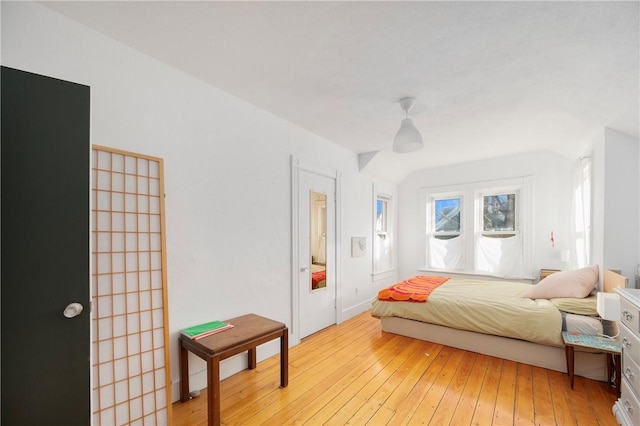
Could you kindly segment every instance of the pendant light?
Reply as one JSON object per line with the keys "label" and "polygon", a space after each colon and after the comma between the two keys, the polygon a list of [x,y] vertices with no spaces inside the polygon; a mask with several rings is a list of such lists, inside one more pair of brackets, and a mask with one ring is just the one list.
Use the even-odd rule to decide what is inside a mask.
{"label": "pendant light", "polygon": [[400,128],[394,137],[393,146],[393,151],[397,153],[407,153],[417,151],[423,147],[423,140],[421,135],[417,128],[413,124],[412,119],[408,118],[408,114],[415,104],[415,99],[411,97],[401,98],[399,102],[402,109],[405,113],[405,118],[402,120]]}

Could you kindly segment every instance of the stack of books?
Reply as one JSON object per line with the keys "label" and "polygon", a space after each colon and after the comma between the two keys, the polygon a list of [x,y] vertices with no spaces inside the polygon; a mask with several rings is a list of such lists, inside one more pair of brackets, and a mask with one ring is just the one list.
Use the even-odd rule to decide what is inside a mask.
{"label": "stack of books", "polygon": [[196,340],[228,329],[233,327],[233,325],[229,323],[222,321],[214,321],[202,324],[201,324],[186,328],[180,331],[182,334],[192,339]]}

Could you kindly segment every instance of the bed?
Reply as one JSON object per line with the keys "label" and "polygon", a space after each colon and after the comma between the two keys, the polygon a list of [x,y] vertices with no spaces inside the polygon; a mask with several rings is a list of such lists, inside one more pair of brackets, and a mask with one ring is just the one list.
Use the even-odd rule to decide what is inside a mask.
{"label": "bed", "polygon": [[[383,331],[394,333],[554,370],[566,372],[566,361],[561,331],[566,330],[594,334],[603,333],[602,324],[595,311],[595,291],[591,291],[585,296],[578,297],[528,298],[522,296],[535,287],[529,284],[500,281],[486,281],[452,278],[431,288],[424,303],[410,299],[406,301],[373,300],[371,314],[381,319]],[[576,352],[575,374],[602,381],[608,379],[604,354],[591,352]],[[605,269],[603,285],[597,287],[607,292],[614,292],[614,288],[626,286],[626,277]]]}
{"label": "bed", "polygon": [[312,266],[311,277],[312,285],[312,289],[316,289],[326,287],[326,266],[323,264],[313,263]]}

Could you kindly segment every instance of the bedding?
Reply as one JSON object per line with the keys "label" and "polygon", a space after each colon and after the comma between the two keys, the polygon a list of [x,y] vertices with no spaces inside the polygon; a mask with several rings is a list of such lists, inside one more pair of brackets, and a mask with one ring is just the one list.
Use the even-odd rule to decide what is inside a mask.
{"label": "bedding", "polygon": [[599,318],[581,315],[577,315],[564,312],[561,312],[562,316],[562,330],[565,331],[575,332],[593,335],[602,335],[604,332],[602,323]]}
{"label": "bedding", "polygon": [[549,275],[537,284],[529,288],[523,296],[528,298],[535,299],[543,298],[546,299],[566,297],[579,298],[583,298],[589,295],[595,288],[598,282],[599,274],[599,267],[596,265],[591,266],[575,270],[571,270],[558,272]]}
{"label": "bedding", "polygon": [[419,303],[426,302],[431,292],[450,278],[446,277],[417,276],[412,278],[402,281],[378,292],[378,300],[416,302]]}
{"label": "bedding", "polygon": [[320,271],[318,272],[312,272],[312,289],[314,289],[321,288],[326,286],[326,271]]}
{"label": "bedding", "polygon": [[531,299],[522,296],[532,288],[530,284],[500,281],[488,281],[456,278],[452,278],[432,291],[426,303],[415,303],[373,300],[371,314],[376,317],[400,317],[458,329],[519,339],[545,345],[563,347],[561,334],[563,322],[560,310],[549,299]]}
{"label": "bedding", "polygon": [[595,292],[584,298],[553,298],[548,300],[560,311],[578,315],[581,315],[594,317],[598,315],[596,308],[597,298],[596,293]]}
{"label": "bedding", "polygon": [[326,287],[326,266],[317,264],[312,264],[312,271],[311,275],[312,285],[312,289],[316,289]]}

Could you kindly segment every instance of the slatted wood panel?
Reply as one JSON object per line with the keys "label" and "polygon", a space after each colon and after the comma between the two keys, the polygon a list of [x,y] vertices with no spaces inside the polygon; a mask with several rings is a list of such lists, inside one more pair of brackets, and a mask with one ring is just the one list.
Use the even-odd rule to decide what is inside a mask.
{"label": "slatted wood panel", "polygon": [[557,272],[560,272],[560,270],[552,269],[541,269],[539,279],[540,281],[549,276]]}
{"label": "slatted wood panel", "polygon": [[163,168],[162,159],[94,146],[92,153],[92,215],[92,302],[93,425],[167,424],[171,416],[168,343],[165,245],[164,236],[164,211]]}
{"label": "slatted wood panel", "polygon": [[[330,327],[305,339],[290,350],[290,379],[288,388],[279,389],[279,357],[275,356],[261,362],[255,370],[245,370],[221,382],[221,420],[224,425],[284,425],[295,424],[318,425],[415,425],[420,424],[443,425],[579,424],[617,425],[611,409],[616,398],[615,393],[604,383],[578,377],[572,391],[566,374],[382,332],[378,320],[364,313],[339,325]],[[201,396],[186,403],[175,403],[173,409],[174,425],[206,425],[206,390]]]}

